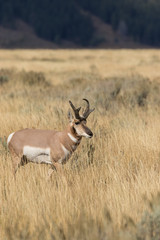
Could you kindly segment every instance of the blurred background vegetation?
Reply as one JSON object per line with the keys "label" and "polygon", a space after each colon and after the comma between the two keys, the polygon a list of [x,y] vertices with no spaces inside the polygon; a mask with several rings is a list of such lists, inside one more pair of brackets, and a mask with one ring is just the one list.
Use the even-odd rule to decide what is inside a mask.
{"label": "blurred background vegetation", "polygon": [[67,0],[69,1],[61,0],[33,0],[35,1],[27,0],[14,0],[16,1],[8,0],[4,1],[0,0],[0,25],[7,28],[16,29],[16,20],[19,19],[26,23],[33,28],[36,34],[41,38],[53,42],[58,43],[62,40],[67,40],[84,47],[90,46],[91,47],[96,47],[99,42],[103,41],[103,38],[96,39],[95,34],[95,25],[92,18],[93,15],[97,17],[102,21],[110,25],[114,31],[118,31],[120,34],[131,37],[134,41],[151,46],[156,47],[160,47],[160,1],[156,0],[119,0],[115,1],[109,0]]}

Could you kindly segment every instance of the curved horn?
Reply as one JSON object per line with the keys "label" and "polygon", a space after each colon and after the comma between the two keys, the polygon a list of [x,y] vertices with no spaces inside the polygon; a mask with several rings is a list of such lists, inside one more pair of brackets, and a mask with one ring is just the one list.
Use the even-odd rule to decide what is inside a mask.
{"label": "curved horn", "polygon": [[79,112],[81,108],[82,107],[80,107],[76,109],[72,102],[69,100],[69,103],[73,110],[75,115],[76,119],[81,119],[80,114],[79,116]]}
{"label": "curved horn", "polygon": [[87,99],[83,99],[85,102],[86,100],[87,106],[83,114],[83,117],[86,119],[89,115],[89,114],[95,110],[95,108],[91,109],[90,110],[90,105],[88,100]]}

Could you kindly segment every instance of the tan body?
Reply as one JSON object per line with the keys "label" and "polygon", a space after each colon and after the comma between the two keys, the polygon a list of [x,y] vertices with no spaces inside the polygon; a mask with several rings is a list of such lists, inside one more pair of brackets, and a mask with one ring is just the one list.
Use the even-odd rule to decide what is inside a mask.
{"label": "tan body", "polygon": [[[50,164],[50,165],[58,170],[61,169],[61,165],[65,163],[70,158],[72,154],[80,143],[82,136],[89,138],[93,136],[92,132],[90,130],[86,125],[86,119],[79,116],[76,111],[76,118],[73,118],[71,114],[69,113],[70,122],[66,129],[63,132],[51,130],[27,129],[20,130],[9,135],[7,142],[9,150],[10,150],[12,157],[14,172],[15,173],[19,167],[29,162]],[[75,111],[78,109],[72,109]],[[70,103],[72,107],[73,104]],[[79,107],[78,113],[80,109]]]}
{"label": "tan body", "polygon": [[[8,144],[8,147],[11,153],[14,157],[13,161],[15,161],[14,166],[14,171],[16,171],[20,165],[23,165],[28,162],[42,163],[51,164],[56,167],[58,163],[59,164],[64,164],[69,158],[76,149],[80,142],[81,138],[75,135],[71,130],[69,125],[63,132],[60,132],[52,130],[29,129],[26,129],[18,131],[13,134],[11,139]],[[74,140],[72,140],[70,136],[72,136]]]}

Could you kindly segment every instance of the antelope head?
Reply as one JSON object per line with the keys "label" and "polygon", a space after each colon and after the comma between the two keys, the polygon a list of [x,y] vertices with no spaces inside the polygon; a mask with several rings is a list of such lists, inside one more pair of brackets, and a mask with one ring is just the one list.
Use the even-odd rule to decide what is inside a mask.
{"label": "antelope head", "polygon": [[88,115],[89,117],[90,113],[94,111],[95,109],[96,108],[90,109],[90,105],[88,100],[87,99],[83,99],[87,104],[86,108],[82,114],[83,115],[80,115],[80,111],[81,107],[77,108],[75,107],[71,101],[69,101],[69,103],[74,113],[74,117],[69,110],[68,115],[68,117],[70,121],[70,125],[74,132],[78,137],[82,137],[82,136],[87,138],[91,138],[93,135],[92,131],[86,126]]}

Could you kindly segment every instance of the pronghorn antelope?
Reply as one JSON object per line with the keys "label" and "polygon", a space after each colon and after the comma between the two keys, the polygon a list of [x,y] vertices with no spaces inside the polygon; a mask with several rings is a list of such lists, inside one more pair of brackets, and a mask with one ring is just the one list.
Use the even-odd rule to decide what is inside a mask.
{"label": "pronghorn antelope", "polygon": [[80,143],[82,138],[83,137],[92,138],[93,134],[90,129],[86,126],[86,120],[90,113],[94,111],[94,109],[90,109],[90,105],[88,99],[84,99],[88,105],[82,115],[79,114],[81,107],[76,108],[70,100],[69,103],[72,108],[74,113],[74,118],[70,111],[68,112],[69,124],[63,132],[52,130],[28,129],[28,128],[14,132],[10,134],[7,140],[7,144],[9,149],[11,153],[13,165],[14,173],[15,174],[18,168],[29,162],[50,164],[52,168],[50,174],[51,174],[54,168],[58,171],[61,170],[61,165],[65,163],[70,157]]}

